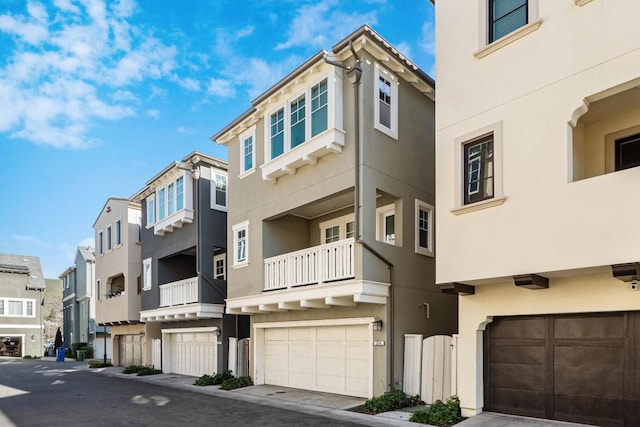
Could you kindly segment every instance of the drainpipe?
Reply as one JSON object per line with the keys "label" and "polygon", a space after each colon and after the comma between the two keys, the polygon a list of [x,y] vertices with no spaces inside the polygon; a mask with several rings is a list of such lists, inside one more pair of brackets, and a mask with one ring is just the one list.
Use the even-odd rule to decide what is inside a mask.
{"label": "drainpipe", "polygon": [[359,89],[362,74],[361,61],[353,46],[353,42],[349,40],[349,47],[356,61],[354,65],[349,67],[335,61],[329,60],[325,54],[324,60],[331,65],[344,69],[349,80],[353,84],[354,92],[354,123],[355,157],[354,206],[354,225],[356,233],[355,241],[381,261],[388,266],[390,276],[389,301],[387,327],[389,329],[388,372],[388,381],[390,389],[393,389],[394,347],[394,332],[393,328],[394,310],[393,304],[394,286],[394,264],[384,256],[368,244],[362,237],[360,219],[360,149],[361,145],[360,136],[360,112]]}

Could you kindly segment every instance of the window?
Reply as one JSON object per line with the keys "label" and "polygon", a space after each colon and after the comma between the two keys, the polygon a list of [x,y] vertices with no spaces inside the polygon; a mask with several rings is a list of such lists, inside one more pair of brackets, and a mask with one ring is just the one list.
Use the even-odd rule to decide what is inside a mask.
{"label": "window", "polygon": [[107,228],[107,251],[113,250],[112,249],[112,228],[113,227],[109,226]]}
{"label": "window", "polygon": [[116,241],[116,246],[118,246],[122,244],[122,220],[118,219],[115,224],[115,231],[116,237],[115,235]]}
{"label": "window", "polygon": [[376,209],[377,217],[377,239],[382,242],[393,245],[396,245],[396,218],[395,205],[391,204],[386,206],[380,207]]}
{"label": "window", "polygon": [[216,171],[213,171],[213,177],[214,181],[212,187],[212,208],[216,209],[225,210],[227,209],[227,175]]}
{"label": "window", "polygon": [[147,198],[147,226],[149,226],[155,223],[155,196],[152,195]]}
{"label": "window", "polygon": [[275,158],[284,153],[284,109],[282,108],[277,111],[270,116],[270,123],[271,153],[271,159]]}
{"label": "window", "polygon": [[245,220],[245,222],[232,226],[234,239],[233,241],[234,245],[234,266],[242,266],[248,264],[248,228],[249,222]]}
{"label": "window", "polygon": [[12,298],[14,299],[4,298],[5,299],[0,298],[0,316],[7,317],[35,317],[35,299],[28,299]]}
{"label": "window", "polygon": [[290,103],[291,141],[291,148],[293,148],[305,141],[306,130],[305,127],[305,95],[302,95]]}
{"label": "window", "polygon": [[320,228],[320,240],[322,244],[326,244],[346,239],[355,237],[355,231],[354,214],[349,214],[344,216],[325,221],[319,224]]}
{"label": "window", "polygon": [[528,23],[528,0],[489,0],[489,43],[501,38]]}
{"label": "window", "polygon": [[468,143],[464,145],[464,196],[464,205],[469,204],[489,199],[494,197],[494,176],[493,135],[489,135],[479,140]]}
{"label": "window", "polygon": [[143,260],[143,285],[142,289],[145,291],[150,290],[152,287],[152,258],[148,258]]}
{"label": "window", "polygon": [[635,167],[640,166],[640,134],[635,134],[630,136],[615,140],[615,170],[618,171]]}
{"label": "window", "polygon": [[98,235],[98,248],[99,254],[103,254],[104,252],[104,246],[103,231],[101,230]]}
{"label": "window", "polygon": [[167,198],[168,196],[167,203],[168,215],[172,215],[175,211],[175,185],[176,184],[172,183],[167,186]]}
{"label": "window", "polygon": [[433,206],[416,199],[415,206],[416,233],[415,236],[415,252],[424,255],[433,256],[433,232],[434,228],[433,223]]}
{"label": "window", "polygon": [[99,300],[101,299],[101,284],[100,280],[97,280],[96,283],[96,299]]}
{"label": "window", "polygon": [[311,88],[311,138],[326,130],[328,126],[328,89],[327,78],[318,83]]}
{"label": "window", "polygon": [[241,144],[240,145],[240,159],[241,168],[240,173],[243,174],[253,170],[255,163],[255,128],[251,128],[249,132],[247,132],[240,137]]}
{"label": "window", "polygon": [[[324,79],[308,88],[301,94],[297,95],[283,106],[271,113],[267,130],[270,143],[267,159],[271,160],[296,147],[327,130],[329,122],[328,99],[329,95],[328,78]],[[311,99],[311,108],[308,108],[307,99]]]}
{"label": "window", "polygon": [[158,192],[158,218],[159,220],[163,220],[165,218],[166,214],[166,201],[165,197],[166,193],[166,189],[165,188],[161,188]]}
{"label": "window", "polygon": [[181,211],[184,207],[184,177],[179,177],[176,181],[176,211]]}
{"label": "window", "polygon": [[214,279],[226,280],[225,267],[226,261],[226,254],[220,254],[214,256]]}
{"label": "window", "polygon": [[376,64],[374,73],[376,82],[374,95],[376,100],[374,104],[374,115],[375,113],[374,127],[393,138],[397,139],[398,95],[398,90],[397,88],[398,82],[392,74],[387,70]]}

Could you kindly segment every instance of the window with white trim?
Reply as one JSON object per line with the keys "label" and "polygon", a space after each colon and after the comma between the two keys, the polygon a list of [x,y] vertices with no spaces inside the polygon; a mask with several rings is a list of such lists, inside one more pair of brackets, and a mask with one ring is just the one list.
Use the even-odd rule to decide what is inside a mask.
{"label": "window with white trim", "polygon": [[[305,88],[303,93],[298,93],[282,106],[270,112],[267,132],[269,144],[266,159],[271,160],[289,151],[327,130],[329,124],[328,89],[328,77]],[[307,101],[310,100],[310,109]]]}
{"label": "window with white trim", "polygon": [[159,220],[163,220],[166,216],[166,188],[162,188],[157,191],[158,203],[158,218]]}
{"label": "window with white trim", "polygon": [[122,220],[118,219],[115,224],[115,242],[116,246],[120,246],[122,243]]}
{"label": "window with white trim", "polygon": [[184,207],[184,177],[179,177],[175,182],[176,191],[175,204],[175,210],[176,212],[182,210]]}
{"label": "window with white trim", "polygon": [[175,206],[175,183],[170,183],[167,187],[167,210],[168,215],[172,215],[175,211],[176,207]]}
{"label": "window with white trim", "polygon": [[434,229],[433,222],[433,206],[416,199],[415,204],[415,230],[415,252],[424,255],[433,256],[433,233]]}
{"label": "window with white trim", "polygon": [[214,256],[213,262],[214,268],[214,279],[222,280],[226,280],[226,254],[220,254]]}
{"label": "window with white trim", "polygon": [[227,175],[223,173],[217,171],[213,171],[211,190],[211,205],[212,209],[216,209],[226,211],[227,209]]}
{"label": "window with white trim", "polygon": [[151,290],[152,286],[152,258],[147,258],[143,260],[143,285],[142,290],[145,291]]}
{"label": "window with white trim", "polygon": [[106,229],[107,251],[111,251],[112,249],[112,228],[110,224]]}
{"label": "window with white trim", "polygon": [[324,221],[319,224],[321,233],[320,238],[322,244],[326,244],[346,239],[355,237],[355,229],[354,214],[349,214],[344,216]]}
{"label": "window with white trim", "polygon": [[398,80],[392,73],[378,64],[375,64],[374,71],[374,96],[376,101],[374,103],[374,128],[386,134],[395,139],[399,138],[398,137]]}
{"label": "window with white trim", "polygon": [[35,317],[35,299],[9,298],[0,298],[0,317],[28,317],[32,318]]}
{"label": "window with white trim", "polygon": [[464,145],[464,205],[489,199],[494,197],[494,167],[493,144],[493,135],[489,135],[479,140],[470,142]]}
{"label": "window with white trim", "polygon": [[249,222],[245,220],[244,222],[237,224],[232,227],[233,233],[233,247],[234,253],[233,257],[234,263],[234,267],[238,266],[242,266],[248,264],[248,248],[249,244],[248,239],[248,232]]}
{"label": "window with white trim", "polygon": [[393,204],[385,206],[376,209],[377,217],[377,240],[388,244],[395,245],[396,241],[396,224],[395,205]]}
{"label": "window with white trim", "polygon": [[245,174],[255,169],[255,127],[252,127],[250,130],[244,133],[240,137],[240,175]]}
{"label": "window with white trim", "polygon": [[98,250],[99,254],[103,254],[104,252],[104,235],[102,230],[100,230],[98,234]]}
{"label": "window with white trim", "polygon": [[152,196],[147,197],[146,202],[147,210],[146,215],[147,213],[147,226],[152,226],[155,222],[155,195],[150,195]]}

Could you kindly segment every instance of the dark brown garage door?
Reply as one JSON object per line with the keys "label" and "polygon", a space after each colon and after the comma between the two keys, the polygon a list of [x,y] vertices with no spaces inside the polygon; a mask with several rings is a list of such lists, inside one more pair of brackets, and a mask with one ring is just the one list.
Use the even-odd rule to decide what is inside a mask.
{"label": "dark brown garage door", "polygon": [[640,312],[588,314],[529,316],[496,318],[486,328],[484,344],[484,410],[605,426],[640,426]]}

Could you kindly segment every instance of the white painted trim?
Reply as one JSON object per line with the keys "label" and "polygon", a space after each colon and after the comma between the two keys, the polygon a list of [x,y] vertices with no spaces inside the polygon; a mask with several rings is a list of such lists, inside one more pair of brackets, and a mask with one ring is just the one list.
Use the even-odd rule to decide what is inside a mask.
{"label": "white painted trim", "polygon": [[[26,346],[25,344],[26,336],[25,334],[13,333],[9,333],[6,335],[14,337],[20,337],[21,339],[21,353],[20,357],[24,357],[25,355],[25,350]],[[41,350],[36,354],[37,355],[41,354]],[[0,411],[1,415],[2,411]]]}
{"label": "white painted trim", "polygon": [[[210,203],[211,205],[211,209],[214,209],[226,212],[228,208],[228,174],[214,169],[212,171],[210,185],[211,195],[211,199]],[[216,203],[217,184],[217,177],[223,177],[225,183],[224,194],[225,198],[224,205],[220,205]]]}
{"label": "white painted trim", "polygon": [[[398,215],[396,215],[395,202],[387,205],[376,208],[376,236],[378,241],[391,245],[396,245],[398,232]],[[386,234],[386,226],[385,219],[389,216],[394,215],[394,241],[389,241],[385,240]]]}
{"label": "white painted trim", "polygon": [[17,329],[42,329],[42,326],[38,324],[0,324],[0,329],[10,329],[14,328]]}
{"label": "white painted trim", "polygon": [[[239,155],[240,173],[239,178],[243,178],[255,172],[256,168],[256,149],[257,145],[256,136],[256,128],[255,124],[248,129],[239,136]],[[252,151],[252,167],[244,171],[244,141],[250,137],[251,137],[253,146]]]}
{"label": "white painted trim", "polygon": [[203,327],[181,328],[173,328],[161,329],[161,334],[184,333],[199,333],[214,332],[221,329],[215,326],[213,327]]}
{"label": "white painted trim", "polygon": [[76,297],[76,295],[77,294],[73,293],[71,294],[66,297],[64,297],[62,301],[65,302]]}
{"label": "white painted trim", "polygon": [[[232,226],[233,240],[233,269],[243,266],[248,265],[249,261],[249,221],[245,220]],[[237,232],[245,229],[245,259],[241,261],[238,260],[238,249]]]}
{"label": "white painted trim", "polygon": [[155,322],[178,321],[187,321],[201,319],[217,319],[222,318],[224,311],[224,305],[218,304],[189,304],[185,305],[142,311],[140,313],[140,322]]}
{"label": "white painted trim", "polygon": [[527,9],[528,20],[527,24],[515,30],[511,33],[489,44],[489,0],[478,0],[479,3],[478,10],[479,23],[478,50],[473,54],[478,60],[513,42],[538,29],[543,21],[539,17],[538,0],[528,0],[528,11]]}
{"label": "white painted trim", "polygon": [[[434,218],[434,207],[431,205],[418,199],[415,199],[414,224],[414,232],[415,252],[427,256],[434,257]],[[428,247],[424,247],[420,246],[419,233],[419,223],[420,219],[419,214],[420,210],[424,210],[428,212]]]}
{"label": "white painted trim", "polygon": [[283,328],[319,326],[341,326],[348,325],[371,324],[375,319],[375,317],[361,317],[357,318],[350,318],[328,319],[315,320],[293,321],[268,322],[256,323],[252,324],[254,329]]}
{"label": "white painted trim", "polygon": [[[399,80],[391,71],[377,63],[375,63],[374,70],[374,83],[373,87],[374,93],[374,128],[394,139],[398,140],[398,90]],[[378,81],[381,76],[389,81],[391,90],[391,107],[390,115],[391,127],[387,127],[379,122],[380,106]]]}
{"label": "white painted trim", "polygon": [[[343,240],[347,239],[346,232],[346,224],[350,223],[355,221],[353,212],[349,214],[339,217],[335,218],[319,223],[320,233],[320,240],[321,244],[325,244],[325,229],[331,228],[335,226],[339,226],[339,240]],[[355,237],[355,228],[354,230],[354,236],[348,238]]]}
{"label": "white painted trim", "polygon": [[456,215],[460,215],[496,206],[502,205],[506,201],[506,197],[499,197],[485,200],[455,208],[450,211]]}
{"label": "white painted trim", "polygon": [[527,35],[536,31],[542,25],[542,20],[540,19],[528,24],[497,40],[477,51],[473,54],[477,59],[481,59],[498,50],[514,42]]}
{"label": "white painted trim", "polygon": [[[152,289],[153,272],[152,271],[153,266],[151,257],[144,259],[142,263],[142,291],[147,291]],[[149,272],[148,279],[145,273],[145,268],[148,264],[149,268]]]}

